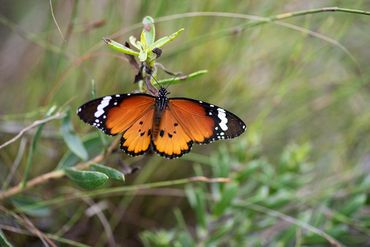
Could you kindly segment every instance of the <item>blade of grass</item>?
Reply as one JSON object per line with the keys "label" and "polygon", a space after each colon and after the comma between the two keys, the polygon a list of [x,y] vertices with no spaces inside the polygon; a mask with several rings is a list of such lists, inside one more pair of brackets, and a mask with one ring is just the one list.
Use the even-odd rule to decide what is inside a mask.
{"label": "blade of grass", "polygon": [[311,232],[312,232],[322,237],[327,240],[330,244],[334,246],[339,247],[343,246],[339,241],[335,239],[331,236],[320,229],[317,228],[304,222],[282,213],[278,211],[274,210],[255,204],[247,204],[239,202],[238,203],[234,203],[233,205],[238,208],[244,208],[244,209],[248,208],[250,209],[270,216],[279,218],[287,222],[291,223]]}

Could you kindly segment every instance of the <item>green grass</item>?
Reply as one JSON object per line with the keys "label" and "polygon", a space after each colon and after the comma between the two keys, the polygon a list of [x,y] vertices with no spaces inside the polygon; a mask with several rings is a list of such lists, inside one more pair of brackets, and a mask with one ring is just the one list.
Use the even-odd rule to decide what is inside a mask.
{"label": "green grass", "polygon": [[[3,38],[0,42],[0,146],[35,121],[52,116],[51,120],[28,131],[20,138],[0,150],[0,184],[2,192],[22,183],[28,190],[0,201],[0,245],[8,243],[19,246],[54,242],[74,246],[104,246],[117,244],[128,246],[325,246],[333,245],[366,246],[370,235],[369,201],[370,107],[369,69],[370,16],[355,11],[307,13],[307,10],[333,6],[370,12],[370,5],[365,1],[334,1],[318,2],[296,1],[162,1],[52,1],[54,15],[63,35],[64,42],[53,19],[48,1],[16,2],[4,3],[4,12],[0,14],[0,32]],[[138,88],[133,82],[136,71],[124,60],[124,56],[107,48],[101,38],[107,37],[123,43],[132,35],[139,37],[142,28],[141,19],[148,14],[156,20],[157,38],[185,29],[177,38],[164,46],[162,56],[157,60],[171,71],[189,74],[201,70],[209,70],[206,74],[169,86],[171,96],[191,97],[223,106],[240,116],[248,125],[248,131],[238,138],[205,146],[196,146],[191,153],[178,160],[166,160],[154,155],[134,158],[107,148],[114,139],[101,136],[92,128],[83,124],[73,113],[78,106],[92,98],[92,91],[98,97],[110,94],[130,92]],[[74,166],[87,151],[90,160],[105,149],[108,155],[95,162],[117,169],[110,170],[100,166],[93,173],[101,179],[101,188],[87,191],[78,186],[78,180],[88,173],[73,173],[73,180],[66,178],[60,168]],[[35,186],[29,181],[51,171],[52,177]],[[196,176],[230,179],[229,183],[209,183]],[[125,182],[108,180],[110,172],[119,177],[119,171],[125,173]],[[169,79],[169,75],[159,71],[158,79]],[[280,16],[280,14],[298,12],[299,16]],[[137,172],[129,173],[135,167],[141,167]],[[72,116],[65,115],[69,108]]]}

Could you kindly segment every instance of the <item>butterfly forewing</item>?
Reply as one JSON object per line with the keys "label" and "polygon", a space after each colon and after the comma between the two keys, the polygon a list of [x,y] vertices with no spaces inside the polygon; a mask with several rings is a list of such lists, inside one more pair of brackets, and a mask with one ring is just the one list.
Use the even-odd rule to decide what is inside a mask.
{"label": "butterfly forewing", "polygon": [[191,136],[193,141],[202,144],[207,143],[221,139],[228,139],[236,137],[243,133],[246,127],[245,123],[238,117],[232,113],[218,106],[204,102],[186,98],[170,98],[169,108],[174,114],[179,122],[180,120],[182,126],[188,135]]}
{"label": "butterfly forewing", "polygon": [[153,145],[156,152],[161,155],[167,158],[172,158],[179,157],[190,151],[193,142],[201,144],[209,143],[221,139],[228,139],[233,138],[243,133],[246,127],[243,121],[232,113],[225,110],[217,106],[196,100],[185,98],[170,98],[167,106],[161,118],[158,136],[154,137]]}
{"label": "butterfly forewing", "polygon": [[77,111],[78,116],[85,122],[103,131],[109,135],[115,135],[124,132],[150,109],[154,107],[155,98],[152,96],[144,94],[116,94],[92,100],[79,107]]}

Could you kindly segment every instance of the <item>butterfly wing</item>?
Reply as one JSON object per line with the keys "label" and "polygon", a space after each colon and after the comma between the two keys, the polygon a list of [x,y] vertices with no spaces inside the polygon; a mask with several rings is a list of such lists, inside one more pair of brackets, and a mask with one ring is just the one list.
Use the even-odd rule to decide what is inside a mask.
{"label": "butterfly wing", "polygon": [[134,156],[142,154],[149,150],[151,137],[150,133],[152,128],[154,108],[155,99],[153,96],[145,94],[117,94],[95,99],[86,103],[80,107],[77,111],[78,116],[85,122],[103,131],[109,135],[113,135],[122,134],[120,148],[127,153]]}
{"label": "butterfly wing", "polygon": [[152,96],[145,94],[116,94],[92,100],[79,107],[77,111],[78,116],[85,122],[103,131],[109,135],[115,135],[125,131],[148,111],[154,106],[155,98]]}
{"label": "butterfly wing", "polygon": [[238,136],[245,131],[246,127],[245,123],[238,117],[232,113],[220,107],[204,102],[186,98],[169,98],[168,106],[164,111],[159,128],[159,134],[155,139],[153,143],[154,149],[157,153],[167,158],[172,158],[179,157],[190,151],[193,142],[200,144],[206,144],[221,139],[230,139]]}
{"label": "butterfly wing", "polygon": [[140,155],[145,153],[149,150],[151,141],[152,125],[153,121],[154,109],[150,109],[143,115],[132,124],[122,135],[120,143],[120,148],[128,154],[134,156]]}
{"label": "butterfly wing", "polygon": [[154,151],[160,155],[167,158],[174,158],[179,157],[186,153],[190,151],[193,142],[191,138],[186,134],[184,129],[176,118],[170,110],[166,109],[163,113],[161,119],[159,127],[158,136],[154,137],[153,144]]}

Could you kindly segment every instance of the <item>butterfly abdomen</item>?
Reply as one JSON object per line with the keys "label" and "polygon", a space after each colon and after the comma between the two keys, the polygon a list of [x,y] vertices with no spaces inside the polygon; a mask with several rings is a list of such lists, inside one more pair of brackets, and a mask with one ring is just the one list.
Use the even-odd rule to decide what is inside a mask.
{"label": "butterfly abdomen", "polygon": [[162,87],[159,91],[158,97],[156,97],[155,104],[155,110],[153,118],[153,123],[152,130],[153,128],[152,137],[153,142],[154,140],[158,135],[162,131],[162,136],[164,130],[161,130],[159,128],[163,113],[168,106],[168,99],[166,95],[167,95],[167,91],[164,89],[163,91]]}

